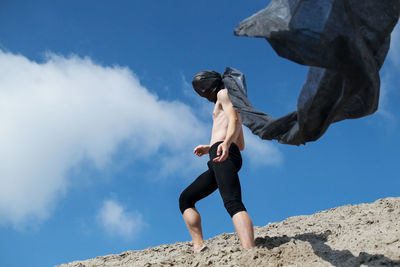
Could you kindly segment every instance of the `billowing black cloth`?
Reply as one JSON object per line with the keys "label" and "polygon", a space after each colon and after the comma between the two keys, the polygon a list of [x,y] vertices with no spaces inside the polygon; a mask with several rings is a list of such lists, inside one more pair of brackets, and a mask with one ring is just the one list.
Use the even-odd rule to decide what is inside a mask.
{"label": "billowing black cloth", "polygon": [[247,96],[247,89],[244,74],[233,68],[227,67],[222,77],[217,71],[201,71],[194,76],[192,83],[195,90],[199,95],[206,98],[210,101],[216,103],[218,91],[224,87],[228,89],[228,93],[231,101],[235,109],[237,109],[241,115],[242,123],[248,127],[253,133],[264,139],[270,140],[275,139],[285,143],[285,140],[292,139],[293,132],[292,128],[296,130],[296,125],[297,113],[295,112],[289,114],[279,119],[275,119],[269,115],[254,109]]}
{"label": "billowing black cloth", "polygon": [[194,76],[192,82],[193,87],[197,93],[201,96],[206,98],[210,101],[215,103],[217,100],[217,94],[220,89],[222,89],[223,86],[221,74],[215,71],[204,70],[206,71],[201,71],[195,75]]}
{"label": "billowing black cloth", "polygon": [[[283,143],[297,145],[316,140],[323,135],[331,123],[347,119],[359,118],[374,113],[378,108],[380,85],[379,71],[386,57],[390,44],[390,35],[399,18],[400,6],[400,0],[271,0],[270,4],[264,9],[240,23],[235,30],[235,35],[266,38],[274,50],[281,56],[300,64],[312,66],[309,71],[304,85],[298,98],[297,111],[279,119],[275,120],[268,115],[255,111],[247,105],[245,112],[248,118],[245,124],[256,134],[264,139],[276,139]],[[231,86],[241,88],[241,75],[234,70],[230,75]],[[240,104],[233,104],[239,109],[243,109]]]}
{"label": "billowing black cloth", "polygon": [[253,133],[263,139],[271,140],[274,139],[282,143],[289,143],[285,140],[292,140],[297,128],[296,129],[297,112],[293,112],[285,116],[278,119],[275,119],[271,116],[255,109],[254,109],[247,96],[247,88],[244,74],[233,68],[227,67],[223,76],[223,82],[228,91],[229,97],[235,109],[239,111],[242,119],[242,123],[250,129]]}

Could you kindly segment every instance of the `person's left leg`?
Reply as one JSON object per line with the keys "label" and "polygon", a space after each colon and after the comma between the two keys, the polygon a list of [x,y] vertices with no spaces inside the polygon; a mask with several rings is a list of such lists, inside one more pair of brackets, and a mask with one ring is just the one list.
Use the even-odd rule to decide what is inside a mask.
{"label": "person's left leg", "polygon": [[183,217],[193,241],[193,248],[194,252],[199,252],[205,247],[204,242],[202,231],[201,221],[201,217],[200,215],[195,208],[188,208],[183,212]]}

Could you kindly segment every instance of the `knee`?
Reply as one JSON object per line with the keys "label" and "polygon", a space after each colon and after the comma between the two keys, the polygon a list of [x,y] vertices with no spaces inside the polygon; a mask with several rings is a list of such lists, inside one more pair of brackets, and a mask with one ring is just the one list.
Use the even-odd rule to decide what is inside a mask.
{"label": "knee", "polygon": [[194,207],[194,203],[189,199],[191,198],[187,195],[186,191],[183,191],[180,196],[179,199],[179,207],[182,214],[188,208]]}
{"label": "knee", "polygon": [[238,200],[231,200],[227,201],[224,201],[224,204],[225,208],[231,217],[232,217],[237,213],[242,211],[246,211],[246,209],[242,201]]}

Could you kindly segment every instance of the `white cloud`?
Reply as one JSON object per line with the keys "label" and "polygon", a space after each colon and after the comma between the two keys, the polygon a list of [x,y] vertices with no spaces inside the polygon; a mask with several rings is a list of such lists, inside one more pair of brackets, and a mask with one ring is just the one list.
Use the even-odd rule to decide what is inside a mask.
{"label": "white cloud", "polygon": [[265,140],[261,140],[258,136],[253,135],[249,129],[245,127],[243,127],[245,139],[245,149],[243,153],[245,157],[249,159],[249,163],[254,167],[281,165],[283,162],[283,156],[282,152],[278,148],[272,141]]}
{"label": "white cloud", "polygon": [[136,212],[132,212],[126,211],[124,207],[115,201],[111,200],[105,200],[103,204],[98,213],[97,218],[98,221],[102,227],[109,235],[121,237],[128,240],[136,237],[147,224],[144,222],[141,214]]}
{"label": "white cloud", "polygon": [[[96,64],[88,58],[81,58],[74,56],[67,58],[50,53],[43,63],[34,62],[21,55],[0,51],[0,224],[10,224],[20,226],[26,223],[39,222],[47,218],[61,195],[65,194],[69,180],[66,173],[83,162],[89,162],[99,169],[107,167],[112,161],[113,154],[123,141],[135,155],[137,160],[158,158],[161,165],[157,169],[164,170],[166,174],[177,170],[169,165],[168,159],[174,160],[179,156],[181,164],[195,169],[200,167],[191,152],[194,145],[209,138],[208,128],[197,119],[190,107],[180,102],[169,102],[161,100],[141,85],[137,77],[127,68],[116,66],[109,67]],[[165,151],[163,155],[158,155],[159,151]]]}
{"label": "white cloud", "polygon": [[[193,147],[200,143],[207,143],[210,137],[210,125],[202,123],[198,118],[211,116],[212,107],[206,100],[192,107],[177,101],[163,101],[143,87],[136,76],[127,67],[113,66],[102,66],[89,59],[72,56],[67,58],[49,53],[43,63],[37,63],[21,55],[0,51],[0,225],[11,225],[19,227],[36,222],[41,222],[50,216],[60,197],[66,194],[71,177],[67,175],[72,169],[88,163],[101,170],[113,164],[113,155],[122,143],[134,156],[134,160],[148,163],[153,177],[180,176],[190,176],[203,170],[205,165],[205,159],[199,159],[192,154]],[[255,166],[279,164],[283,158],[278,149],[270,143],[247,133],[247,143],[246,154]]]}

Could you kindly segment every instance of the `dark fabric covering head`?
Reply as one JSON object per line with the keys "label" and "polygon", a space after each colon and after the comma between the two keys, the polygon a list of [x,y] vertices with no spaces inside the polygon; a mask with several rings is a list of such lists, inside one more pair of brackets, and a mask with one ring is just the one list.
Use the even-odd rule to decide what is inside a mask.
{"label": "dark fabric covering head", "polygon": [[217,100],[217,95],[218,91],[222,89],[224,86],[222,80],[222,75],[215,71],[204,70],[206,71],[201,71],[194,76],[192,82],[193,87],[196,92],[201,96],[206,98],[210,101],[215,103]]}

